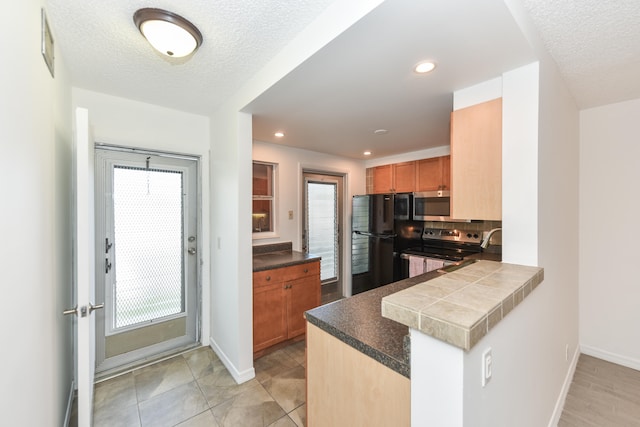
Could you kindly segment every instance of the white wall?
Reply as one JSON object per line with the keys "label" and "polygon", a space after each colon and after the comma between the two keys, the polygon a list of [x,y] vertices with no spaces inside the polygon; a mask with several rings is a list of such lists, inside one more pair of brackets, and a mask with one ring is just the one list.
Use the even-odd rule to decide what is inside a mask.
{"label": "white wall", "polygon": [[[432,370],[412,369],[412,403],[423,405],[416,412],[417,422],[427,425],[485,426],[504,425],[532,426],[555,425],[577,360],[578,240],[578,118],[577,109],[554,65],[545,55],[540,62],[508,72],[502,76],[503,124],[503,253],[506,261],[539,265],[545,269],[545,279],[522,304],[517,307],[469,352],[439,362],[437,370],[447,372],[463,371],[463,377],[453,384]],[[446,351],[443,344],[423,335],[415,339],[412,331],[412,361],[416,350],[417,358],[428,365],[434,351]],[[451,411],[428,411],[427,400],[438,393],[437,389],[446,390],[453,404],[463,407],[462,418]],[[482,352],[489,347],[493,350],[493,379],[484,389],[481,385]],[[460,107],[470,105],[463,98],[478,91],[478,87],[454,93],[454,104]],[[473,97],[475,103],[496,97],[495,81],[490,81],[482,97]]]}
{"label": "white wall", "polygon": [[9,18],[0,29],[0,46],[10,60],[4,61],[0,81],[0,143],[2,147],[0,198],[3,207],[0,211],[0,224],[3,241],[0,249],[3,308],[0,312],[0,335],[6,346],[0,357],[3,368],[0,389],[0,411],[3,425],[59,426],[64,422],[73,376],[72,317],[62,315],[62,311],[71,306],[71,241],[70,237],[71,199],[71,110],[69,77],[63,60],[56,48],[55,79],[51,77],[40,53],[40,9],[45,3],[40,0],[24,0],[6,5]]}
{"label": "white wall", "polygon": [[236,380],[240,382],[250,379],[253,375],[252,344],[252,277],[251,256],[252,238],[251,234],[252,148],[251,117],[241,112],[250,102],[322,47],[379,4],[383,0],[363,0],[356,2],[334,2],[235,94],[211,116],[211,161],[212,204],[211,227],[213,244],[212,249],[211,344]]}
{"label": "white wall", "polygon": [[580,115],[580,234],[582,238],[580,242],[580,340],[582,352],[640,370],[640,342],[638,328],[640,324],[640,311],[638,307],[640,292],[636,269],[637,257],[634,233],[640,217],[640,200],[638,188],[640,181],[640,169],[637,162],[640,152],[640,98],[629,101],[583,110]]}
{"label": "white wall", "polygon": [[209,329],[210,253],[210,225],[209,140],[209,118],[207,117],[82,89],[72,88],[72,100],[74,107],[83,107],[88,109],[91,129],[96,142],[122,146],[200,156],[202,194],[202,229],[199,236],[201,242],[202,275],[201,279],[203,296],[202,317],[202,343],[208,344]]}
{"label": "white wall", "polygon": [[[303,219],[301,213],[303,204],[302,195],[303,190],[302,175],[302,170],[310,170],[341,174],[345,174],[344,189],[344,209],[342,221],[342,237],[343,255],[342,260],[345,291],[350,291],[351,287],[350,253],[351,243],[351,200],[353,195],[366,193],[365,172],[363,161],[334,156],[306,150],[287,147],[276,144],[254,141],[253,146],[253,160],[274,163],[278,163],[277,214],[277,238],[269,239],[254,239],[254,245],[258,245],[283,241],[291,241],[294,250],[302,250],[302,236]],[[294,210],[294,220],[288,220],[288,210]]]}

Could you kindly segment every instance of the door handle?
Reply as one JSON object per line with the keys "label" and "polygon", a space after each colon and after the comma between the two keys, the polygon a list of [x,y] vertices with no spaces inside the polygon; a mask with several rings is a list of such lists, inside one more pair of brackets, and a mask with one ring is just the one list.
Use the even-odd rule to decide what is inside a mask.
{"label": "door handle", "polygon": [[96,310],[104,308],[104,303],[94,305],[91,303],[89,303],[88,306],[83,306],[79,308],[77,306],[72,309],[66,309],[63,311],[63,315],[80,315],[81,317],[85,317],[89,314]]}
{"label": "door handle", "polygon": [[71,309],[66,309],[63,311],[63,315],[77,315],[77,306]]}

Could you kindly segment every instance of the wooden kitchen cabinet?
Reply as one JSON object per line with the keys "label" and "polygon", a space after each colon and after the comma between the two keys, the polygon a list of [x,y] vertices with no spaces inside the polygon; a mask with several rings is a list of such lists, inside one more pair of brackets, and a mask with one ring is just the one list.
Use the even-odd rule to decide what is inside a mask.
{"label": "wooden kitchen cabinet", "polygon": [[416,191],[425,191],[450,190],[450,156],[442,156],[433,158],[424,159],[416,161]]}
{"label": "wooden kitchen cabinet", "polygon": [[305,333],[305,325],[304,312],[320,305],[321,294],[320,285],[320,261],[316,261],[287,267],[273,269],[253,273],[253,349],[254,353]]}
{"label": "wooden kitchen cabinet", "polygon": [[502,190],[502,98],[493,100],[451,112],[451,217],[458,219],[487,220],[501,220]]}
{"label": "wooden kitchen cabinet", "polygon": [[416,175],[416,161],[412,161],[373,167],[367,169],[367,194],[373,194],[400,193],[415,191]]}
{"label": "wooden kitchen cabinet", "polygon": [[307,357],[306,369],[307,391],[307,426],[312,427],[335,426],[386,426],[409,427],[411,423],[411,384],[410,380],[310,323],[307,323],[306,351]]}

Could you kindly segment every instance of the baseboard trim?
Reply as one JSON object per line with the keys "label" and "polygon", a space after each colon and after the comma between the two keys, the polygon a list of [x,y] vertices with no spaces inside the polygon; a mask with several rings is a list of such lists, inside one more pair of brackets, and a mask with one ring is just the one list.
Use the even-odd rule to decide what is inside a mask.
{"label": "baseboard trim", "polygon": [[640,360],[633,358],[610,352],[594,347],[586,345],[582,345],[580,346],[582,353],[594,357],[613,363],[640,371]]}
{"label": "baseboard trim", "polygon": [[73,402],[75,395],[75,381],[72,380],[69,392],[68,399],[63,427],[67,427],[70,425],[73,407]]}
{"label": "baseboard trim", "polygon": [[563,385],[552,414],[552,417],[547,427],[557,427],[559,421],[562,414],[566,399],[567,395],[568,394],[577,365],[578,360],[581,353],[580,351],[580,347],[576,345],[576,349],[571,360],[571,363],[565,377]]}
{"label": "baseboard trim", "polygon": [[255,370],[253,366],[251,368],[241,372],[235,366],[226,355],[215,341],[214,339],[210,337],[210,345],[212,349],[218,356],[231,375],[238,384],[241,384],[255,378]]}

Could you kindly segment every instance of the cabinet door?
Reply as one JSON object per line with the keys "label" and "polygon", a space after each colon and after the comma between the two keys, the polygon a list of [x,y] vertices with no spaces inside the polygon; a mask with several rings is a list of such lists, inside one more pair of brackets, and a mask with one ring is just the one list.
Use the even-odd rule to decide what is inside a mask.
{"label": "cabinet door", "polygon": [[286,283],[287,288],[287,306],[288,328],[288,338],[292,338],[305,333],[305,325],[304,312],[320,305],[320,279],[319,276],[315,278],[306,278],[294,280]]}
{"label": "cabinet door", "polygon": [[442,167],[442,190],[450,190],[451,186],[451,156],[440,156]]}
{"label": "cabinet door", "polygon": [[277,282],[269,285],[254,287],[253,298],[253,352],[264,349],[287,339],[287,323],[284,282]]}
{"label": "cabinet door", "polygon": [[502,168],[502,100],[499,98],[491,101],[454,111],[451,116],[451,176],[452,180],[451,215],[458,219],[493,220],[501,220]]}
{"label": "cabinet door", "polygon": [[437,157],[435,158],[430,158],[417,161],[417,191],[433,191],[441,189],[442,183],[442,162],[441,158]]}
{"label": "cabinet door", "polygon": [[397,193],[410,192],[415,191],[416,177],[416,166],[414,161],[406,162],[393,164],[393,176],[394,180],[393,191]]}
{"label": "cabinet door", "polygon": [[373,194],[382,194],[389,193],[393,191],[393,184],[392,165],[390,164],[372,168],[373,179]]}

